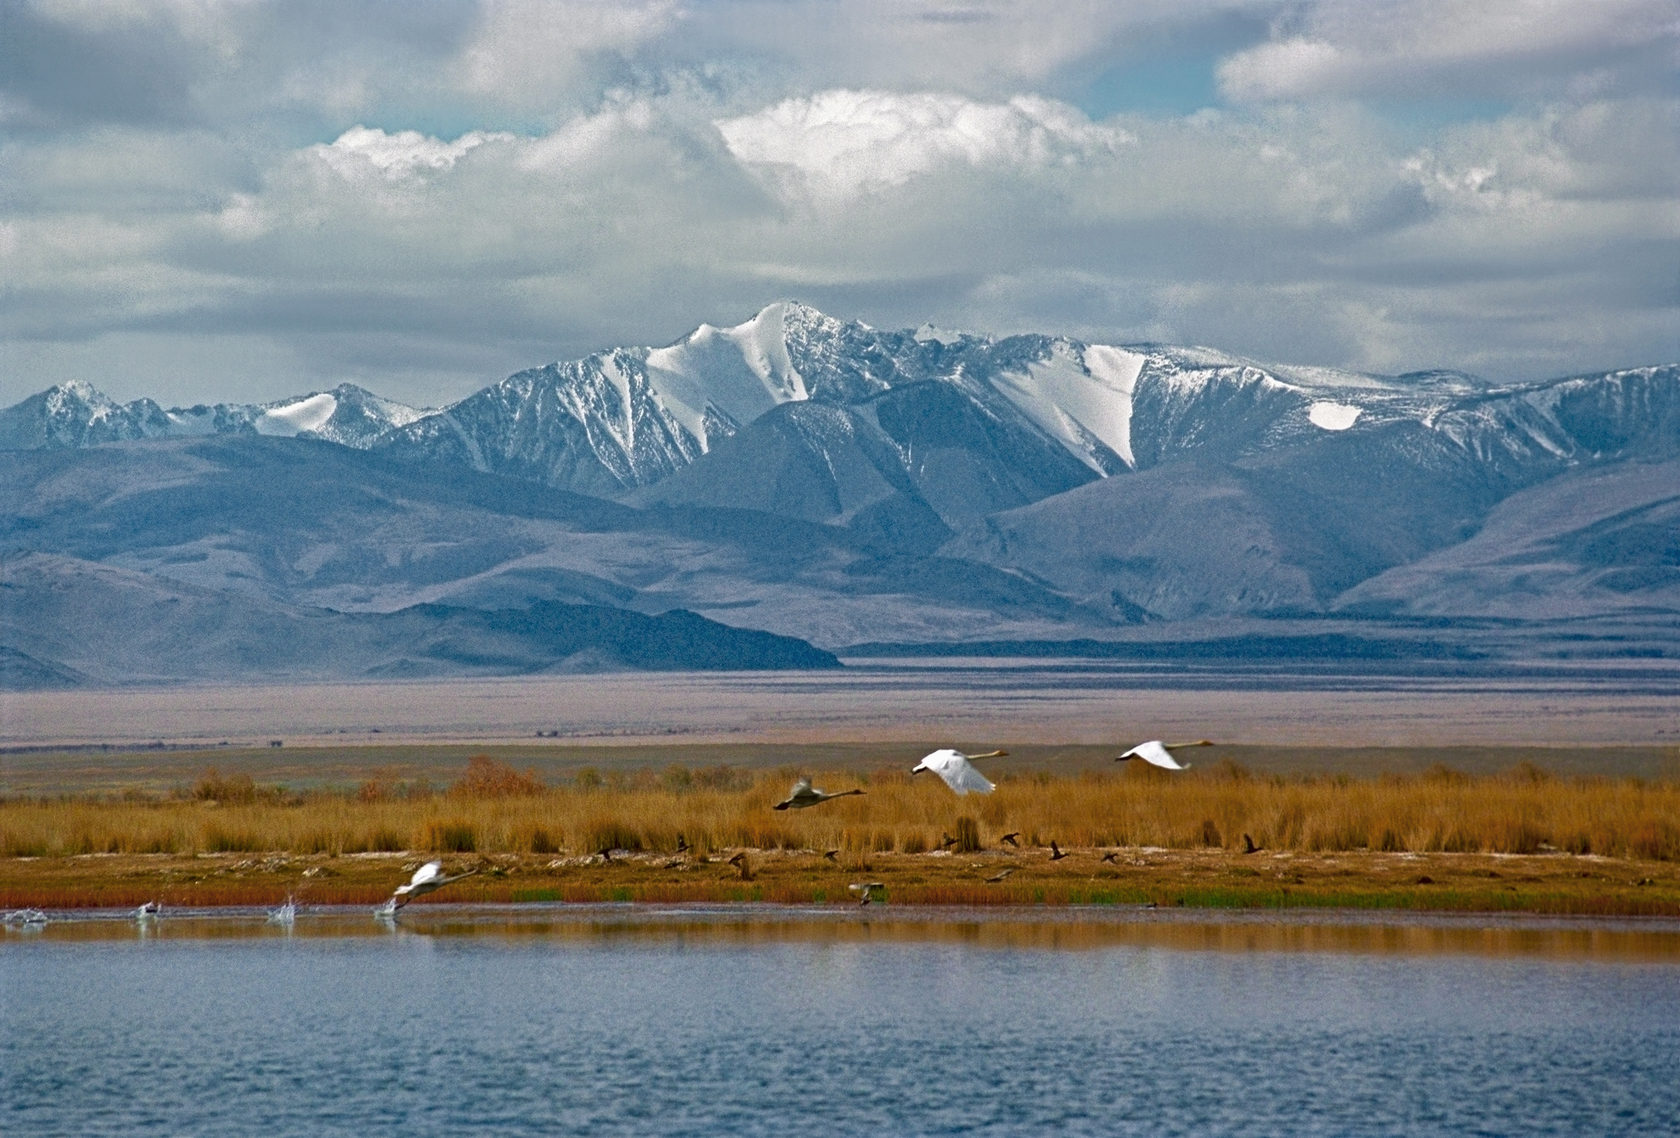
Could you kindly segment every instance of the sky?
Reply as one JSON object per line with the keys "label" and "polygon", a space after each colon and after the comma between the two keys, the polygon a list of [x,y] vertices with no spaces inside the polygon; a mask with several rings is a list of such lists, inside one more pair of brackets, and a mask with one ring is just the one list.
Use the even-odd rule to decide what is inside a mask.
{"label": "sky", "polygon": [[165,404],[278,399],[351,381],[413,405],[442,406],[520,369],[617,345],[666,345],[703,322],[732,325],[784,297],[879,327],[1066,335],[1092,342],[1201,344],[1262,360],[1389,373],[1448,367],[1510,382],[1680,360],[1680,4],[1673,0],[756,0],[429,0],[0,0],[0,405],[75,378],[124,400],[148,395]]}

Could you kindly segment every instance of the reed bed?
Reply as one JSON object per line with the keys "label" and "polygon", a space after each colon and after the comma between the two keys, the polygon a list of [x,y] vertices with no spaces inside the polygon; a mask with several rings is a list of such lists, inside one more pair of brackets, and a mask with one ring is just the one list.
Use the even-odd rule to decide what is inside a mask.
{"label": "reed bed", "polygon": [[172,796],[17,798],[0,801],[0,857],[57,857],[88,854],[349,854],[383,852],[588,855],[603,850],[675,852],[681,844],[700,854],[739,849],[915,854],[955,844],[961,852],[997,848],[1004,834],[1018,831],[1022,846],[1245,850],[1248,841],[1271,851],[1371,851],[1526,854],[1552,850],[1637,860],[1680,861],[1680,782],[1605,778],[1556,778],[1528,766],[1495,776],[1469,776],[1442,769],[1412,776],[1259,778],[1231,763],[1174,775],[1138,765],[1113,773],[1001,778],[995,794],[957,798],[930,775],[913,780],[901,770],[817,778],[829,790],[860,786],[867,792],[805,810],[773,811],[798,771],[749,774],[724,767],[602,774],[587,770],[556,786],[486,758],[475,757],[455,783],[442,788],[374,776],[357,787],[301,794],[207,772],[194,787]]}

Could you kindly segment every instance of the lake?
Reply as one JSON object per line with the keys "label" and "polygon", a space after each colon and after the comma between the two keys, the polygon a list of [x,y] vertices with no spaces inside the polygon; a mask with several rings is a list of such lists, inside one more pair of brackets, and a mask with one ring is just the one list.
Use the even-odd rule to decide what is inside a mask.
{"label": "lake", "polygon": [[59,915],[42,931],[0,934],[0,1131],[10,1134],[1055,1134],[1670,1134],[1680,1111],[1680,924],[1673,922],[1092,910],[979,912],[893,908],[827,910],[428,905],[383,924],[361,909],[306,909],[288,929],[255,912],[171,913],[144,927],[119,914]]}

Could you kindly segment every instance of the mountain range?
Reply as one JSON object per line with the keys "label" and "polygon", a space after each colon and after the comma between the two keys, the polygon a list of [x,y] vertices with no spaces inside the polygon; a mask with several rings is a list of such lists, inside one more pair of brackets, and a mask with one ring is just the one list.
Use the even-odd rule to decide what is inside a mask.
{"label": "mountain range", "polygon": [[85,382],[55,386],[0,412],[1,682],[16,686],[236,677],[526,672],[558,667],[829,666],[848,651],[1007,651],[1096,644],[1103,653],[1225,645],[1232,654],[1487,658],[1680,655],[1680,367],[1672,364],[1499,386],[1453,370],[1386,376],[1261,363],[1202,348],[1094,344],[1037,334],[994,338],[931,329],[882,331],[781,301],[734,328],[702,327],[666,348],[617,348],[520,372],[439,410],[408,407],[350,385],[275,403],[163,408],[149,398],[119,405]]}

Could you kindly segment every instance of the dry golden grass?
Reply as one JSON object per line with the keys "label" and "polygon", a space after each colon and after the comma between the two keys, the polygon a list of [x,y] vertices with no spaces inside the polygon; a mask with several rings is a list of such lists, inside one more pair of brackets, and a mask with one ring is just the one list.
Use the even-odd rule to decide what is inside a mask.
{"label": "dry golden grass", "polygon": [[351,792],[296,793],[206,771],[186,797],[21,798],[0,802],[0,857],[50,857],[98,853],[149,854],[268,853],[341,855],[383,851],[501,854],[592,854],[603,849],[674,852],[682,839],[699,854],[741,848],[914,854],[937,848],[953,834],[964,851],[996,848],[1003,833],[1018,831],[1025,846],[1245,849],[1245,834],[1267,851],[1370,851],[1525,854],[1549,850],[1653,861],[1680,861],[1680,783],[1629,779],[1551,777],[1530,766],[1495,776],[1468,776],[1441,769],[1417,775],[1368,778],[1255,776],[1230,763],[1174,775],[1137,764],[1115,773],[1002,778],[994,795],[957,798],[931,776],[913,780],[901,770],[817,778],[829,790],[861,785],[867,792],[806,810],[772,811],[793,778],[793,771],[749,774],[727,768],[646,770],[629,777],[584,770],[556,787],[480,755],[444,790],[375,775]]}

